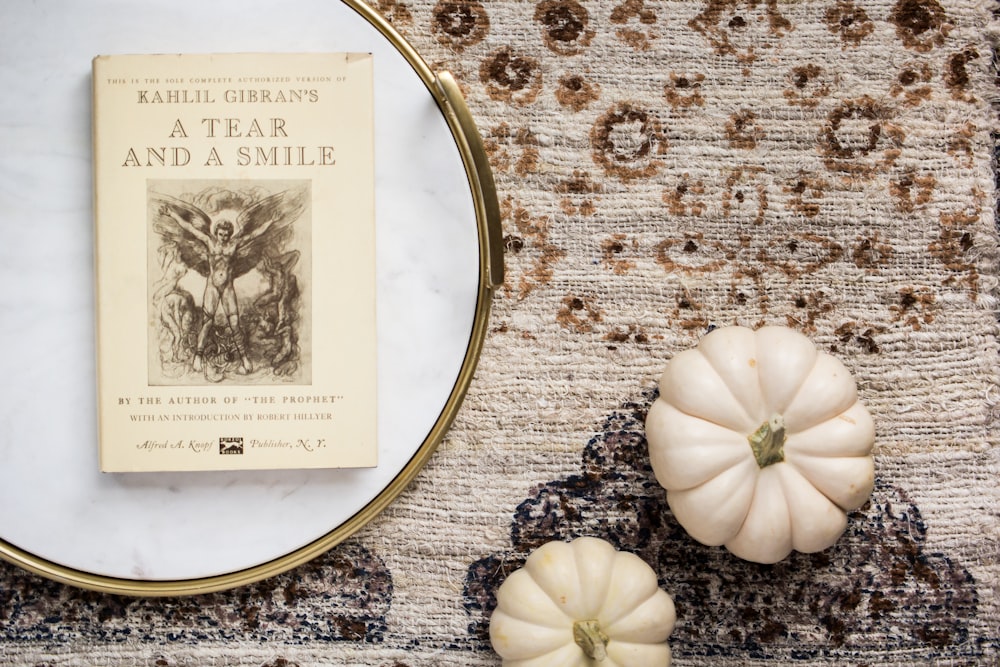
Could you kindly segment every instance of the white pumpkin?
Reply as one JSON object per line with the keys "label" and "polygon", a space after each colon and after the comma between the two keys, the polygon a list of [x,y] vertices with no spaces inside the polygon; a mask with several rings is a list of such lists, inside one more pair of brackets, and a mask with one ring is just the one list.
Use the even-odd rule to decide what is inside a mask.
{"label": "white pumpkin", "polygon": [[571,542],[548,542],[529,555],[524,567],[510,574],[497,591],[497,606],[490,619],[490,639],[495,651],[501,656],[505,667],[664,667],[670,664],[670,650],[666,641],[672,630],[676,619],[673,601],[658,585],[656,574],[640,557],[627,552],[619,552],[607,541],[583,536]]}
{"label": "white pumpkin", "polygon": [[785,327],[765,327],[756,331],[734,326],[714,330],[702,338],[696,348],[680,352],[668,364],[659,384],[660,395],[650,408],[645,425],[651,463],[659,483],[667,490],[667,501],[676,519],[694,539],[709,546],[723,545],[741,559],[774,564],[792,551],[815,552],[831,546],[846,529],[846,512],[862,506],[869,497],[874,483],[874,421],[859,400],[855,381],[840,360],[817,349],[805,335]]}

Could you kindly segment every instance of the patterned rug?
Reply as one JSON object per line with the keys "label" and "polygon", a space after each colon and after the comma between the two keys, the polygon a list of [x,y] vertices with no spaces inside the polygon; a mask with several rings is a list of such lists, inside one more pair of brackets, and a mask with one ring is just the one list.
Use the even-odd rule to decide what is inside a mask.
{"label": "patterned rug", "polygon": [[[491,330],[475,380],[453,430],[417,480],[387,511],[348,542],[297,570],[246,588],[196,598],[132,599],[75,590],[0,564],[0,663],[39,666],[359,665],[385,667],[500,665],[485,636],[498,585],[540,543],[582,535],[601,536],[647,560],[676,601],[679,621],[671,640],[675,665],[997,665],[1000,656],[1000,454],[995,423],[998,395],[997,297],[998,259],[991,129],[997,126],[993,4],[977,0],[494,0],[382,0],[377,5],[435,68],[454,72],[482,129],[502,203],[508,277],[495,300]],[[666,361],[716,325],[784,324],[802,331],[849,366],[877,426],[875,491],[836,546],[815,555],[794,555],[772,567],[752,564],[694,542],[674,520],[649,467],[642,424]]]}

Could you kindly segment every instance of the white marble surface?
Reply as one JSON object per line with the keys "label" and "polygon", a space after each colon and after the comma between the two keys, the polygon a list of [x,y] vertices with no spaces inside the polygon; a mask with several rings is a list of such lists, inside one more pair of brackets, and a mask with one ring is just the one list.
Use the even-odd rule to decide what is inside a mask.
{"label": "white marble surface", "polygon": [[[46,2],[4,2],[0,12],[0,378],[0,539],[48,560],[93,573],[131,579],[188,579],[226,573],[276,558],[328,533],[363,507],[391,481],[419,447],[437,419],[451,391],[466,351],[475,310],[478,281],[478,247],[473,203],[459,154],[446,124],[425,86],[398,52],[352,9],[337,2],[302,0],[296,2],[160,0],[143,2],[61,0]],[[375,56],[380,466],[376,469],[347,471],[270,471],[227,473],[104,474],[98,473],[95,409],[90,117],[90,62],[96,54],[243,51],[372,51]]]}

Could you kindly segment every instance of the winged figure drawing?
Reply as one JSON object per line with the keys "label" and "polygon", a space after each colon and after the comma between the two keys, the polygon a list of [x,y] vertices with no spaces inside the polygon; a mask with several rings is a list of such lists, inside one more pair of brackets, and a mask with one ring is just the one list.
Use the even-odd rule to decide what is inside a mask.
{"label": "winged figure drawing", "polygon": [[226,327],[235,347],[240,373],[249,374],[254,370],[247,348],[247,339],[240,322],[241,305],[233,281],[261,265],[270,270],[275,259],[286,254],[286,244],[293,234],[293,225],[304,210],[306,191],[292,189],[249,201],[246,197],[236,193],[221,191],[214,195],[211,215],[196,204],[168,195],[156,194],[152,197],[155,213],[152,228],[161,237],[161,247],[170,248],[173,263],[196,272],[205,278],[200,320],[192,363],[193,371],[201,372],[205,363],[206,345],[217,322]]}

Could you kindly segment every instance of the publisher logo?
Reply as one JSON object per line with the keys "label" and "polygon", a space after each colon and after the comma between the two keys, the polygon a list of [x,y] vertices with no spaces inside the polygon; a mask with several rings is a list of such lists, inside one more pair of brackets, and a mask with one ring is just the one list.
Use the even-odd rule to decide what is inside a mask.
{"label": "publisher logo", "polygon": [[219,437],[219,453],[222,455],[242,455],[244,452],[243,437]]}

